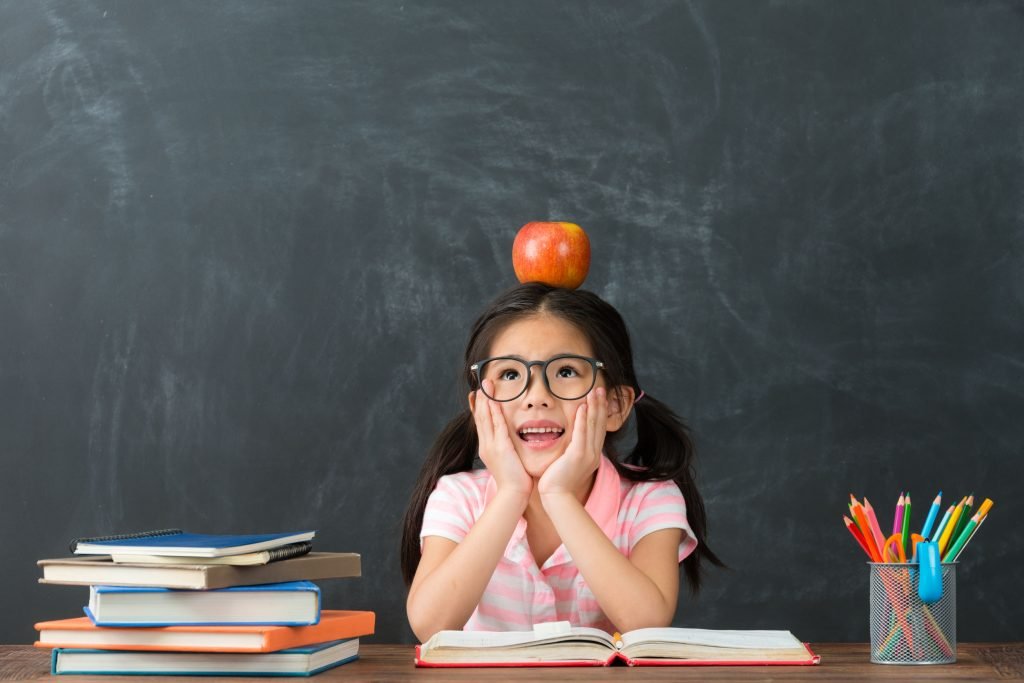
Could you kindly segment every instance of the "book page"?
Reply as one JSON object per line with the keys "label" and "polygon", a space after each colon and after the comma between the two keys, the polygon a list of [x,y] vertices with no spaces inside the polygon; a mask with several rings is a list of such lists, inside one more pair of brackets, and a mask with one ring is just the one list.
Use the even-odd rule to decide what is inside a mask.
{"label": "book page", "polygon": [[602,643],[614,648],[610,634],[598,629],[583,627],[572,627],[569,632],[547,637],[538,636],[532,631],[489,632],[483,631],[441,631],[434,635],[422,646],[426,649],[447,648],[503,648],[579,640]]}
{"label": "book page", "polygon": [[631,631],[622,635],[623,647],[643,642],[660,642],[677,643],[741,649],[746,648],[760,650],[802,648],[802,644],[790,631],[776,630],[723,630],[680,628],[647,628]]}

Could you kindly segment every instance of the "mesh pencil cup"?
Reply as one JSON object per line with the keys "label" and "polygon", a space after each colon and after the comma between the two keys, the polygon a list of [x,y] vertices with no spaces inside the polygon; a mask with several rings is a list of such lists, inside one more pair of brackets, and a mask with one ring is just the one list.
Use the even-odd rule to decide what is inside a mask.
{"label": "mesh pencil cup", "polygon": [[920,567],[913,563],[869,563],[870,577],[870,624],[871,662],[882,664],[947,664],[956,662],[956,563],[941,563],[941,596],[935,602],[925,603],[919,595]]}

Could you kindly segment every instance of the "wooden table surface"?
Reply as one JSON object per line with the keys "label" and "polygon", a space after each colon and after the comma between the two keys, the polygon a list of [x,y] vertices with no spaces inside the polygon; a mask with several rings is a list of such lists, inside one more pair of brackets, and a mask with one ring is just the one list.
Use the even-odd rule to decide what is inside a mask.
{"label": "wooden table surface", "polygon": [[[359,660],[321,673],[314,678],[321,683],[334,680],[363,681],[415,680],[420,681],[456,680],[461,681],[649,681],[699,680],[704,681],[890,681],[894,680],[965,681],[1024,680],[1024,643],[961,643],[958,647],[958,662],[952,665],[936,666],[906,666],[876,665],[869,662],[868,645],[863,643],[812,643],[811,648],[823,658],[819,666],[793,667],[623,667],[455,669],[418,669],[413,666],[413,647],[408,645],[386,645],[363,643]],[[0,680],[23,681],[55,680],[49,673],[49,651],[25,645],[0,646]],[[111,678],[98,676],[64,676],[69,680],[84,683]],[[231,681],[250,680],[265,683],[270,679],[231,677]],[[210,683],[210,677],[176,679]]]}

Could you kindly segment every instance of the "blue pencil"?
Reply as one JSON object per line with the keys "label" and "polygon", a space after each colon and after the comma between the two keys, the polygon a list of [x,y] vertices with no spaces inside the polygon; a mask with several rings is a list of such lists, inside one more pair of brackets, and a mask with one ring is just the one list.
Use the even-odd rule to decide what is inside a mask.
{"label": "blue pencil", "polygon": [[943,530],[947,524],[954,510],[955,506],[950,506],[935,530],[931,539],[933,542],[937,542]]}
{"label": "blue pencil", "polygon": [[921,533],[921,536],[928,538],[931,531],[941,505],[942,492],[940,491],[934,500],[929,511]]}

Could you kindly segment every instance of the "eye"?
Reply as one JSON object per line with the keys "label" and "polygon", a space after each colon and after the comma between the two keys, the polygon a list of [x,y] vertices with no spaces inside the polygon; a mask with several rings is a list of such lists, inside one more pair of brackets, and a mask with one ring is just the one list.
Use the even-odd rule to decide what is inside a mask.
{"label": "eye", "polygon": [[516,381],[519,377],[519,372],[513,369],[506,369],[500,373],[499,377],[503,380],[508,381]]}
{"label": "eye", "polygon": [[576,369],[568,365],[560,367],[557,371],[556,376],[560,378],[572,378],[578,376],[579,374]]}

